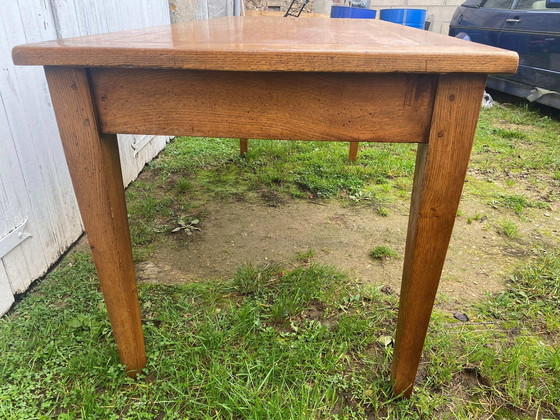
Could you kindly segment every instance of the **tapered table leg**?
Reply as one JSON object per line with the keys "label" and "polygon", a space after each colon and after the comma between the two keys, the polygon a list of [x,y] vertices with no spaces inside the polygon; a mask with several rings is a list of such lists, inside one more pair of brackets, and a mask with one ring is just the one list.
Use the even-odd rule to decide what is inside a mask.
{"label": "tapered table leg", "polygon": [[120,357],[130,376],[135,376],[136,372],[144,367],[146,359],[139,308],[121,169],[116,135],[101,135],[92,99],[86,71],[82,68],[44,67],[66,157],[82,218],[89,241]]}
{"label": "tapered table leg", "polygon": [[248,139],[244,138],[240,138],[239,140],[240,148],[240,155],[243,156],[248,152]]}
{"label": "tapered table leg", "polygon": [[393,390],[396,395],[404,393],[406,397],[410,396],[417,371],[430,317],[461,195],[481,103],[485,80],[485,75],[449,74],[440,76],[436,94],[428,143],[419,144],[418,148],[409,220],[392,371]]}
{"label": "tapered table leg", "polygon": [[358,152],[359,144],[359,142],[350,142],[349,145],[349,160],[352,161],[356,161]]}

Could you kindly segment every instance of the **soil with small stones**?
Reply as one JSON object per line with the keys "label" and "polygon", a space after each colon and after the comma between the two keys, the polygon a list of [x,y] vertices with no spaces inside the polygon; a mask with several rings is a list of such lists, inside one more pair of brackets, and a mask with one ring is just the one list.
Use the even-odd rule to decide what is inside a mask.
{"label": "soil with small stones", "polygon": [[[409,208],[404,201],[389,207],[389,217],[381,217],[372,206],[346,205],[338,201],[285,200],[278,197],[266,197],[261,194],[242,202],[236,201],[215,202],[205,205],[205,216],[198,225],[201,230],[189,236],[182,232],[168,235],[164,241],[159,241],[152,256],[136,266],[139,281],[162,283],[180,283],[189,281],[232,277],[239,266],[246,264],[276,264],[288,268],[301,264],[297,254],[313,250],[315,254],[310,261],[336,267],[361,283],[387,287],[399,293]],[[505,282],[515,266],[531,256],[529,242],[538,235],[531,220],[520,224],[521,239],[512,240],[499,235],[492,224],[502,216],[502,211],[488,207],[475,200],[464,199],[461,204],[462,213],[474,214],[480,211],[487,215],[482,221],[467,221],[467,217],[458,217],[453,234],[440,284],[440,306],[456,308],[481,299],[484,295],[502,290]],[[399,256],[382,260],[373,260],[368,251],[377,246],[387,246],[395,250]],[[538,217],[541,222],[548,218]]]}

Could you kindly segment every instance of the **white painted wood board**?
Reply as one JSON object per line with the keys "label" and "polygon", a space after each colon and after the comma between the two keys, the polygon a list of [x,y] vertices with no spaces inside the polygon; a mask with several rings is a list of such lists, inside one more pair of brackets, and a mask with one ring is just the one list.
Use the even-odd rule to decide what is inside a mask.
{"label": "white painted wood board", "polygon": [[[132,0],[11,0],[3,3],[0,15],[0,240],[27,218],[26,230],[32,235],[0,259],[0,315],[6,311],[13,301],[13,294],[25,291],[32,281],[42,276],[58,258],[81,234],[82,226],[63,153],[43,71],[38,67],[15,67],[11,60],[11,48],[19,44],[68,37],[167,24],[170,18],[167,0],[146,0],[139,2]],[[126,185],[135,178],[146,162],[152,159],[165,145],[167,137],[158,137],[148,140],[134,136],[119,136],[123,177]],[[138,141],[145,145],[138,151]]]}

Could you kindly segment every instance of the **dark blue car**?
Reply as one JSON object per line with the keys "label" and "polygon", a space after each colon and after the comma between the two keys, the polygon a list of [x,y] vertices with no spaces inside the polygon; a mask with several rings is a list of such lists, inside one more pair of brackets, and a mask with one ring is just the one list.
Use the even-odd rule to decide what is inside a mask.
{"label": "dark blue car", "polygon": [[480,43],[516,51],[520,58],[519,69],[515,75],[499,75],[488,79],[488,87],[545,104],[560,109],[560,0],[468,0],[456,10],[450,25],[449,35]]}

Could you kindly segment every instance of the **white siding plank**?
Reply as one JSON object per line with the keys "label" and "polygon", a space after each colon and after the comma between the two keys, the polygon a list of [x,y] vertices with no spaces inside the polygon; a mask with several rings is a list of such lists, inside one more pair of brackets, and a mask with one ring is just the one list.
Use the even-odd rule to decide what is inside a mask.
{"label": "white siding plank", "polygon": [[[28,0],[23,2],[6,4],[0,17],[5,30],[2,35],[7,39],[0,48],[0,54],[7,59],[7,71],[0,76],[2,101],[11,133],[12,151],[8,157],[12,162],[13,171],[10,177],[19,177],[19,187],[15,192],[20,198],[15,210],[21,220],[29,218],[28,228],[34,238],[23,243],[3,259],[12,290],[21,293],[28,287],[31,281],[45,273],[50,262],[54,261],[77,236],[80,230],[79,219],[71,208],[61,205],[61,200],[72,192],[68,175],[63,179],[65,165],[62,164],[61,149],[56,133],[56,127],[46,91],[42,69],[31,67],[15,67],[10,62],[10,48],[18,43],[39,41],[53,38],[56,34],[48,6],[40,0]],[[16,268],[26,266],[29,275],[17,275]],[[16,171],[14,160],[19,164],[20,174]],[[78,228],[75,232],[70,231],[73,225]],[[9,143],[9,139],[3,138],[3,143]]]}
{"label": "white siding plank", "polygon": [[[17,201],[19,197],[15,193],[10,182],[6,184],[4,180],[9,178],[4,175],[6,171],[1,169],[6,168],[7,165],[2,164],[0,170],[0,192],[3,198],[0,209],[2,217],[0,219],[4,223],[0,234],[0,238],[5,236],[25,219],[19,220],[19,208],[13,205],[11,199]],[[5,281],[0,282],[0,289],[3,289],[2,295],[7,296],[14,293],[9,282],[9,278],[31,278],[26,259],[20,247],[16,247],[9,254],[0,259],[0,265],[2,265],[2,271]],[[42,249],[40,246],[37,249],[39,258],[43,256]],[[0,305],[0,313],[8,308]],[[8,263],[8,269],[4,264],[4,258]],[[7,160],[2,159],[3,164]],[[39,243],[35,243],[34,245],[41,245]],[[14,260],[15,264],[9,262]]]}
{"label": "white siding plank", "polygon": [[[116,31],[168,24],[170,19],[167,0],[155,0],[140,3],[134,0],[124,0],[116,2],[115,0],[106,0],[94,2],[75,0],[51,0],[54,12],[58,19],[59,36],[64,37],[91,35],[105,32]],[[135,155],[133,145],[140,136],[124,135],[119,135],[118,139],[123,178],[125,186],[135,179],[146,163],[155,157],[163,148],[168,140],[168,137],[158,137],[151,141],[139,154]]]}
{"label": "white siding plank", "polygon": [[[6,85],[9,81],[4,76],[7,72],[3,72],[0,76],[0,98],[2,106],[0,110],[0,138],[2,142],[2,157],[0,161],[0,193],[3,197],[0,209],[0,237],[4,236],[25,220],[25,218],[36,219],[36,214],[29,199],[25,182],[12,135],[11,127],[7,117],[3,94],[11,87]],[[7,261],[6,277],[16,279],[24,279],[31,278],[28,261],[34,257],[37,266],[46,264],[42,243],[38,240],[31,243],[27,250],[30,255],[26,258],[24,253],[19,247],[3,258]],[[10,260],[16,263],[10,265]]]}
{"label": "white siding plank", "polygon": [[[133,0],[21,0],[4,2],[0,14],[0,230],[0,238],[28,217],[27,231],[34,235],[12,250],[0,260],[0,315],[13,303],[13,293],[23,292],[33,280],[41,276],[82,232],[81,222],[59,138],[45,79],[41,67],[14,67],[11,60],[11,48],[18,44],[72,36],[76,36],[166,24],[170,20],[167,0],[148,0],[141,2]],[[126,183],[135,178],[145,163],[153,158],[165,145],[167,137],[156,137],[137,154],[132,147],[134,136],[120,136],[119,141],[122,153],[123,171]]]}
{"label": "white siding plank", "polygon": [[0,316],[7,312],[9,308],[10,308],[14,301],[14,297],[10,287],[7,275],[3,265],[2,260],[0,260]]}

